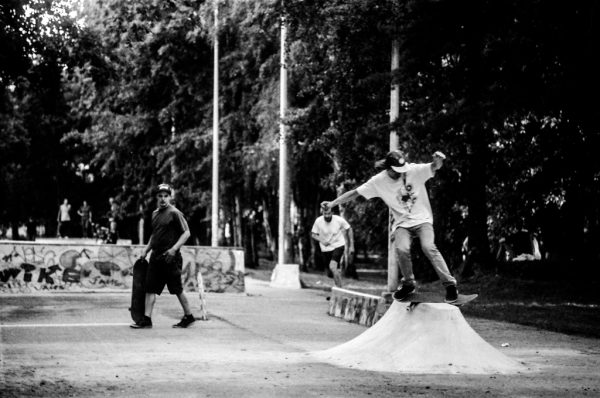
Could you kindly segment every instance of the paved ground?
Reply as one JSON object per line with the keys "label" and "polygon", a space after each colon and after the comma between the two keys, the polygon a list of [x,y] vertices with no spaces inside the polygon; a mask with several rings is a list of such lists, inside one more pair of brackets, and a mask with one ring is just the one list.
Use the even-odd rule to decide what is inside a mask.
{"label": "paved ground", "polygon": [[[209,321],[198,322],[189,330],[170,328],[181,315],[176,299],[167,295],[158,299],[154,318],[155,328],[148,330],[130,330],[128,312],[129,296],[125,294],[78,294],[0,295],[0,395],[8,397],[26,396],[55,397],[71,396],[82,397],[118,396],[181,397],[381,397],[404,396],[464,397],[531,397],[600,396],[600,351],[598,340],[567,336],[512,324],[474,319],[467,320],[483,338],[510,356],[525,362],[533,371],[526,374],[507,376],[494,375],[480,376],[408,375],[362,371],[336,367],[312,360],[309,352],[334,346],[350,339],[364,331],[364,327],[327,316],[326,292],[317,290],[283,291],[268,288],[265,282],[248,280],[248,294],[208,294]],[[505,342],[509,347],[499,348]]]}

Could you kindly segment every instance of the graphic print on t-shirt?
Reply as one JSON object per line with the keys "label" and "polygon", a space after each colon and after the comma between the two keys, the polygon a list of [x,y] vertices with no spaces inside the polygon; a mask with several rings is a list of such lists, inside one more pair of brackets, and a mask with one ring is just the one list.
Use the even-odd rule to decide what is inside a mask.
{"label": "graphic print on t-shirt", "polygon": [[413,185],[409,183],[407,184],[405,179],[399,188],[396,193],[396,199],[400,205],[401,213],[402,214],[410,213],[414,205],[417,200],[417,194],[413,188]]}

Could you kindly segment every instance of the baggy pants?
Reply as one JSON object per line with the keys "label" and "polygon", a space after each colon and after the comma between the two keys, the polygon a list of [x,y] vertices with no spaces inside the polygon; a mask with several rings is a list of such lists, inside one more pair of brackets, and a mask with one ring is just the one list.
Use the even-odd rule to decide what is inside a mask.
{"label": "baggy pants", "polygon": [[421,245],[422,251],[434,267],[434,269],[444,286],[456,285],[456,280],[451,274],[443,257],[437,248],[434,241],[435,236],[432,223],[424,223],[412,227],[406,228],[400,227],[395,230],[393,234],[393,244],[399,268],[402,275],[402,284],[407,285],[415,285],[415,280],[410,250],[412,239],[418,237]]}

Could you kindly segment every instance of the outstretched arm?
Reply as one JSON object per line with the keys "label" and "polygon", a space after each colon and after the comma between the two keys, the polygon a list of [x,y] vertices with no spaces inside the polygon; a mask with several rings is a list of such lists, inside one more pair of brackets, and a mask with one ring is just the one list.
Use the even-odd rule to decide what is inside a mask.
{"label": "outstretched arm", "polygon": [[347,192],[343,194],[337,198],[332,201],[324,201],[321,203],[321,207],[326,210],[334,207],[348,202],[356,199],[359,195],[359,194],[355,189],[352,190]]}

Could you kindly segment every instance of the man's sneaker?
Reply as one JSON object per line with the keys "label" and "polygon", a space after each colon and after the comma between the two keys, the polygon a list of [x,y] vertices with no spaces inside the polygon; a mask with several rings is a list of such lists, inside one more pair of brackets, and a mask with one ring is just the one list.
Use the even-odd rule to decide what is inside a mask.
{"label": "man's sneaker", "polygon": [[135,329],[148,328],[152,328],[152,322],[150,317],[144,316],[144,318],[142,320],[131,325],[130,326],[130,327]]}
{"label": "man's sneaker", "polygon": [[195,322],[195,319],[193,315],[191,313],[190,315],[186,315],[182,318],[180,322],[172,326],[175,328],[186,328]]}
{"label": "man's sneaker", "polygon": [[455,302],[458,298],[458,291],[456,285],[448,285],[450,286],[446,286],[446,294],[445,301],[446,303],[450,303]]}
{"label": "man's sneaker", "polygon": [[415,286],[413,285],[402,285],[402,287],[394,292],[392,297],[396,300],[400,301],[404,300],[411,294],[415,292]]}

